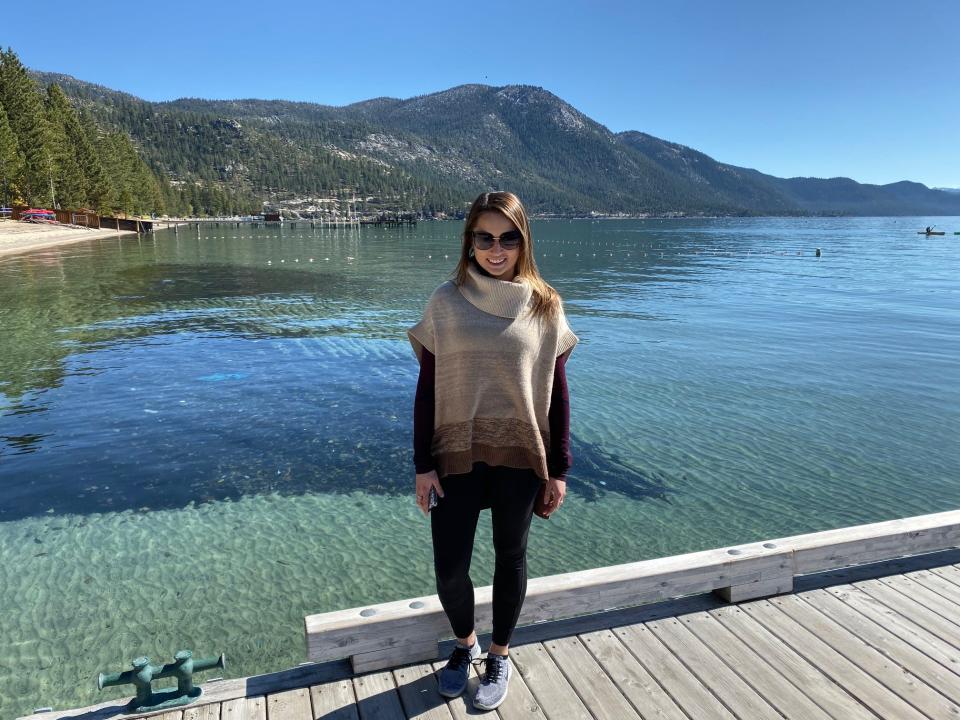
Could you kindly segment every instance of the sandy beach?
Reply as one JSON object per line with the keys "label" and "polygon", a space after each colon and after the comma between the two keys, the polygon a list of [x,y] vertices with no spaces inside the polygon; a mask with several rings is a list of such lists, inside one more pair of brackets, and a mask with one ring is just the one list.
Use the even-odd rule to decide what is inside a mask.
{"label": "sandy beach", "polygon": [[82,241],[115,236],[119,234],[136,234],[135,232],[103,228],[98,230],[76,227],[28,223],[0,218],[0,257],[40,250]]}

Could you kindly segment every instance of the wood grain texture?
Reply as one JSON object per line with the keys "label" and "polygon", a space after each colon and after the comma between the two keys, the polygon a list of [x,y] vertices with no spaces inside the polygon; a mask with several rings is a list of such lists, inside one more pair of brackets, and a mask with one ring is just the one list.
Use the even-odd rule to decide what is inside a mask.
{"label": "wood grain texture", "polygon": [[654,677],[630,652],[611,630],[582,634],[581,641],[602,667],[624,697],[628,699],[633,707],[644,719],[655,718],[662,720],[688,720],[686,715],[661,686]]}
{"label": "wood grain texture", "polygon": [[309,687],[315,719],[332,720],[359,720],[353,684],[350,680],[338,680]]}
{"label": "wood grain texture", "polygon": [[308,688],[298,688],[268,695],[266,706],[269,720],[314,720],[311,707],[310,696]]}
{"label": "wood grain texture", "polygon": [[402,705],[391,672],[385,671],[354,677],[353,682],[354,691],[357,699],[358,712],[362,720],[406,720]]}
{"label": "wood grain texture", "polygon": [[747,644],[773,668],[805,694],[831,717],[837,720],[870,720],[877,717],[827,674],[810,662],[740,608],[736,607],[708,611],[709,616]]}
{"label": "wood grain texture", "polygon": [[831,716],[814,702],[777,669],[764,655],[760,648],[755,648],[732,632],[707,613],[694,613],[677,618],[680,625],[690,631],[714,654],[717,659],[725,664],[786,718],[801,720],[828,720]]}
{"label": "wood grain texture", "polygon": [[641,624],[613,629],[614,633],[651,675],[655,677],[665,690],[690,718],[710,718],[714,720],[731,720],[735,717],[727,707],[694,675],[680,661],[656,636],[646,625]]}
{"label": "wood grain texture", "polygon": [[221,706],[221,720],[266,720],[266,697],[251,697],[249,698],[239,698],[223,702]]}
{"label": "wood grain texture", "polygon": [[591,720],[591,716],[578,695],[566,680],[563,674],[541,643],[534,643],[510,648],[510,655],[515,666],[544,714],[551,720]]}
{"label": "wood grain texture", "polygon": [[[769,601],[763,600],[742,604],[740,608],[836,682],[880,717],[902,720],[921,720],[925,716],[906,701],[890,690],[886,682],[880,681],[846,656],[851,655],[862,661],[866,645],[859,640],[861,647],[856,647],[853,641],[843,633],[842,644],[847,654],[841,653]],[[890,681],[889,671],[885,668],[881,674],[885,681]]]}

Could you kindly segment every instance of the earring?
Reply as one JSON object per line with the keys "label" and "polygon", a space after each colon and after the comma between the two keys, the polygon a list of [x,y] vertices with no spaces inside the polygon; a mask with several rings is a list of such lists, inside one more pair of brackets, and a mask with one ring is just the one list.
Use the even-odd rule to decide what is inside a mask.
{"label": "earring", "polygon": [[468,252],[468,257],[473,258],[475,255],[474,249],[475,248],[471,247]]}

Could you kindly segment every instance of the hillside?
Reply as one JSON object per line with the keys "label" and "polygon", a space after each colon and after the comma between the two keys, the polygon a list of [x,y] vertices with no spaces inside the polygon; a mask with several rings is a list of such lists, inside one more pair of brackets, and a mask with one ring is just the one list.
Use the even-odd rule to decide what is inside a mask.
{"label": "hillside", "polygon": [[128,133],[150,167],[196,194],[211,186],[225,192],[318,209],[307,198],[357,199],[360,210],[410,209],[427,213],[463,211],[464,203],[484,189],[512,189],[520,195],[534,213],[546,214],[688,214],[848,214],[853,215],[960,214],[960,195],[907,182],[881,186],[861,184],[849,179],[781,178],[720,162],[696,150],[635,131],[614,133],[540,87],[468,85],[409,99],[377,98],[341,107],[273,100],[215,101],[189,98],[157,104],[63,75],[36,73],[41,83],[54,83],[101,124]]}

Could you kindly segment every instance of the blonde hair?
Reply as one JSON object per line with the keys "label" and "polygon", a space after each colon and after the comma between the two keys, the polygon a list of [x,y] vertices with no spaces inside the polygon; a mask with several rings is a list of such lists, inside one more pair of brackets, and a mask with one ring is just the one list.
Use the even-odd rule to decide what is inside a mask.
{"label": "blonde hair", "polygon": [[532,312],[535,317],[547,318],[555,316],[561,308],[561,299],[557,291],[541,277],[533,255],[532,240],[528,216],[519,198],[511,192],[500,191],[482,193],[472,204],[464,225],[460,258],[454,273],[454,282],[459,286],[466,282],[468,265],[474,260],[471,254],[472,244],[471,234],[480,214],[486,212],[496,212],[501,214],[519,230],[522,236],[516,267],[516,277],[527,281],[532,289],[533,304]]}

